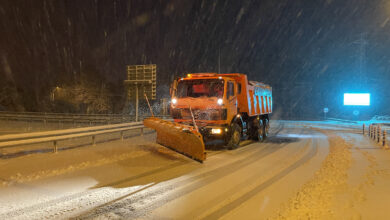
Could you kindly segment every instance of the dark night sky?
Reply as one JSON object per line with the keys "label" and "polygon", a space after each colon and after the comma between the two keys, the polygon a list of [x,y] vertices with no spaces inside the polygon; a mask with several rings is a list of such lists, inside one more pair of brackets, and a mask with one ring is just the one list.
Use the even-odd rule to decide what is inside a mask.
{"label": "dark night sky", "polygon": [[390,4],[383,0],[257,0],[239,1],[233,0],[205,1],[127,1],[113,0],[21,1],[1,1],[0,6],[0,80],[1,91],[0,107],[5,110],[50,111],[49,98],[50,91],[56,86],[77,82],[82,76],[98,82],[105,82],[113,94],[124,94],[121,89],[126,65],[156,63],[158,68],[158,92],[167,96],[169,83],[174,77],[189,72],[214,72],[218,70],[218,54],[220,50],[222,72],[238,72],[247,73],[250,79],[264,82],[273,86],[275,113],[285,118],[317,118],[321,116],[322,107],[328,106],[331,110],[329,114],[335,116],[346,115],[354,109],[342,107],[342,92],[353,91],[372,92],[372,107],[359,109],[365,114],[388,114],[389,96],[385,89],[389,83],[390,59]]}

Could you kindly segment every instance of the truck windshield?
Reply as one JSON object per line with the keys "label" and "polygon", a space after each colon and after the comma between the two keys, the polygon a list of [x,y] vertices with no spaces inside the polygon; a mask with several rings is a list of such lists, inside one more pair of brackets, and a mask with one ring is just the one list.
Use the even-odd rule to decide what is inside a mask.
{"label": "truck windshield", "polygon": [[197,79],[195,80],[183,80],[178,83],[177,90],[177,96],[178,98],[189,97],[216,97],[221,98],[223,97],[224,89],[224,81],[220,79]]}

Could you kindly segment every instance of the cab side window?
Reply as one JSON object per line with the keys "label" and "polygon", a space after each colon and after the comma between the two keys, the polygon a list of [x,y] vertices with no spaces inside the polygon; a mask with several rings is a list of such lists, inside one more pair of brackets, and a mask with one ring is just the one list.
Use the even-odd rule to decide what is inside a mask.
{"label": "cab side window", "polygon": [[227,94],[227,98],[229,98],[233,96],[234,96],[234,83],[232,82],[228,82],[227,87],[228,87],[227,90],[228,88]]}

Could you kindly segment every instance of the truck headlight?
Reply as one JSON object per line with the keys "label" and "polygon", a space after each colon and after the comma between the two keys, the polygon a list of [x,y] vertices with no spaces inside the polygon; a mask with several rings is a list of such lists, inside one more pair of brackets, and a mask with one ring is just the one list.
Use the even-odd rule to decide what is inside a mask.
{"label": "truck headlight", "polygon": [[223,104],[223,99],[218,99],[217,102],[220,106],[221,105]]}
{"label": "truck headlight", "polygon": [[219,128],[212,128],[211,131],[212,134],[221,134],[222,132],[223,131]]}
{"label": "truck headlight", "polygon": [[175,98],[174,98],[170,101],[174,104],[178,103],[177,102],[177,99]]}

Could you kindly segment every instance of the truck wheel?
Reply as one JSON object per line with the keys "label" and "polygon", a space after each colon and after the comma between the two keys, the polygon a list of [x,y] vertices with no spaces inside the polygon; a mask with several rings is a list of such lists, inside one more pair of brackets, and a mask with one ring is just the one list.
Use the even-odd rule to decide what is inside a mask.
{"label": "truck wheel", "polygon": [[260,119],[259,124],[257,128],[256,135],[256,140],[260,142],[262,142],[265,138],[265,129],[264,129],[265,127],[263,121],[261,121]]}
{"label": "truck wheel", "polygon": [[231,128],[230,136],[227,138],[226,143],[227,146],[229,150],[236,149],[239,145],[241,137],[241,127],[237,124],[233,124]]}
{"label": "truck wheel", "polygon": [[269,121],[268,119],[264,119],[263,123],[264,127],[263,125],[264,129],[264,133],[263,137],[264,141],[268,136],[269,134],[269,130],[270,124],[269,126]]}

